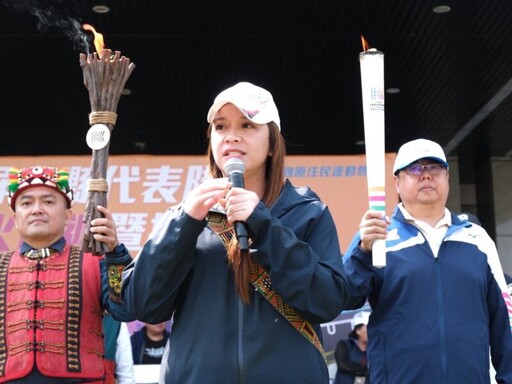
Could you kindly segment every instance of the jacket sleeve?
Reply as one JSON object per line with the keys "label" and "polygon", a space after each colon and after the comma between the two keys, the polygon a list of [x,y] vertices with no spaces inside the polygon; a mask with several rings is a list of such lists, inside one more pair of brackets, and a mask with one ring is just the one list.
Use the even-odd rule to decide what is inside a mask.
{"label": "jacket sleeve", "polygon": [[132,260],[131,256],[124,244],[118,244],[112,252],[107,252],[104,257],[106,265],[106,269],[109,294],[111,300],[117,303],[121,303],[121,299],[120,294],[121,294],[122,272],[127,265],[129,265]]}
{"label": "jacket sleeve", "polygon": [[491,360],[496,372],[496,383],[512,383],[512,334],[510,328],[510,320],[507,308],[501,290],[489,268],[488,274],[489,286],[487,298],[490,327],[490,344]]}
{"label": "jacket sleeve", "polygon": [[135,259],[123,272],[123,280],[121,294],[123,305],[141,321],[151,323],[157,323],[169,320],[172,316],[181,289],[193,265],[197,238],[206,225],[206,220],[200,221],[194,219],[185,213],[182,206],[168,209],[159,222]]}
{"label": "jacket sleeve", "polygon": [[360,241],[360,236],[357,232],[351,243],[347,249],[343,257],[344,268],[347,275],[350,295],[350,298],[346,308],[349,309],[356,309],[362,307],[372,292],[372,280],[375,273],[375,269],[372,264],[372,254],[363,250],[359,247]]}
{"label": "jacket sleeve", "polygon": [[127,322],[136,320],[135,314],[128,309],[127,307],[112,299],[110,289],[108,269],[106,263],[105,259],[102,259],[99,264],[100,268],[101,278],[101,290],[102,308],[107,311],[111,314],[112,318],[118,321],[122,321]]}
{"label": "jacket sleeve", "polygon": [[[276,218],[261,201],[247,220],[253,242],[250,248],[254,259],[269,272],[273,290],[282,296],[286,303],[298,310],[305,320],[317,323],[327,322],[339,315],[348,298],[348,288],[342,262],[336,228],[331,215],[326,206],[318,201],[306,203],[287,218]],[[296,234],[300,233],[301,239]]]}

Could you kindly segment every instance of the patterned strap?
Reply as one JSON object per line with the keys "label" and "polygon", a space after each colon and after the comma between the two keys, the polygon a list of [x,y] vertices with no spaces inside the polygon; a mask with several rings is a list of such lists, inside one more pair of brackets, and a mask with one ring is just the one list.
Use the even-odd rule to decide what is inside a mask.
{"label": "patterned strap", "polygon": [[81,271],[83,266],[82,261],[83,253],[80,247],[76,246],[71,246],[70,251],[68,265],[67,309],[66,328],[66,337],[67,343],[66,354],[67,370],[70,372],[81,372],[81,363],[82,359],[80,355],[79,333],[81,328],[81,318],[80,314],[83,310],[82,295]]}
{"label": "patterned strap", "polygon": [[5,376],[5,368],[7,360],[7,347],[5,342],[6,338],[6,329],[7,331],[6,322],[6,295],[7,275],[10,259],[14,252],[9,252],[5,253],[0,253],[0,376]]}
{"label": "patterned strap", "polygon": [[[311,323],[302,318],[296,309],[286,304],[280,295],[272,290],[269,273],[260,265],[255,263],[256,268],[250,271],[250,276],[251,282],[260,294],[302,335],[319,351],[326,362],[327,362],[326,354],[320,340]],[[228,224],[226,216],[220,213],[210,212],[207,217],[208,225],[218,237],[227,250],[230,240],[234,234],[234,230],[233,226]]]}

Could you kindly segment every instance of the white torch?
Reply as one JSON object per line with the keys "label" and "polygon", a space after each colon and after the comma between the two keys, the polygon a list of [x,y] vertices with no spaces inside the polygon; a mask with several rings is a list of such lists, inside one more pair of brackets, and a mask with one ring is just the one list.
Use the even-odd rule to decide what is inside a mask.
{"label": "white torch", "polygon": [[[362,36],[363,50],[359,56],[361,71],[362,97],[366,159],[367,177],[369,208],[373,210],[385,212],[385,113],[384,90],[384,54],[373,48],[367,49],[368,45]],[[386,266],[386,240],[375,240],[372,246],[372,258],[374,266],[380,268]]]}

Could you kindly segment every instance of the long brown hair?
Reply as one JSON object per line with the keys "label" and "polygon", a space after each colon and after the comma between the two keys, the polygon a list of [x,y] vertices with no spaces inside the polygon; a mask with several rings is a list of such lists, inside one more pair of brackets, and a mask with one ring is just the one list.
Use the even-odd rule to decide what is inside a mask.
{"label": "long brown hair", "polygon": [[[285,142],[277,126],[274,122],[268,123],[269,133],[269,155],[267,159],[265,173],[265,188],[262,200],[269,208],[277,198],[284,187],[284,160],[286,152]],[[252,257],[248,251],[241,252],[238,246],[238,242],[234,235],[228,248],[227,257],[233,269],[235,281],[235,285],[242,299],[246,304],[250,303],[250,293],[249,289],[250,285],[249,273],[254,264]],[[209,172],[212,177],[217,178],[224,177],[221,170],[215,162],[211,148],[211,144],[209,141],[207,152],[209,164]],[[209,125],[206,137],[210,138],[212,125]]]}

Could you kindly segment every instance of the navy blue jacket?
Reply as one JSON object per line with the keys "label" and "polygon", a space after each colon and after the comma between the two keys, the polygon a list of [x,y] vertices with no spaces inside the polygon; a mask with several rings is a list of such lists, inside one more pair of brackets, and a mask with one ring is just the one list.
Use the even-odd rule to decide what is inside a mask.
{"label": "navy blue jacket", "polygon": [[401,383],[430,384],[489,383],[489,347],[498,383],[512,383],[512,333],[504,298],[488,264],[487,252],[495,248],[493,241],[480,226],[461,220],[451,213],[452,223],[444,238],[436,259],[425,238],[418,228],[406,221],[397,206],[389,226],[386,244],[387,266],[380,269],[372,267],[371,254],[363,251],[359,246],[360,239],[358,233],[344,256],[344,266],[350,282],[351,296],[351,307],[358,307],[367,297],[373,310],[368,324],[368,359],[372,384],[386,383],[390,384]]}
{"label": "navy blue jacket", "polygon": [[[162,359],[163,379],[166,384],[209,383],[234,384],[309,383],[313,384],[328,383],[328,370],[323,357],[309,341],[294,328],[257,292],[251,289],[251,303],[244,305],[235,289],[232,270],[226,259],[226,250],[214,232],[207,226],[207,222],[193,219],[180,206],[167,211],[136,259],[123,273],[123,302],[141,321],[155,323],[169,320],[174,312],[174,322],[167,350]],[[320,323],[329,321],[339,314],[348,298],[348,288],[342,262],[336,230],[331,214],[315,193],[307,188],[294,188],[287,182],[277,201],[270,209],[260,202],[246,222],[253,239],[250,248],[253,258],[269,272],[274,290],[305,319],[313,323],[317,333],[321,337]]]}

